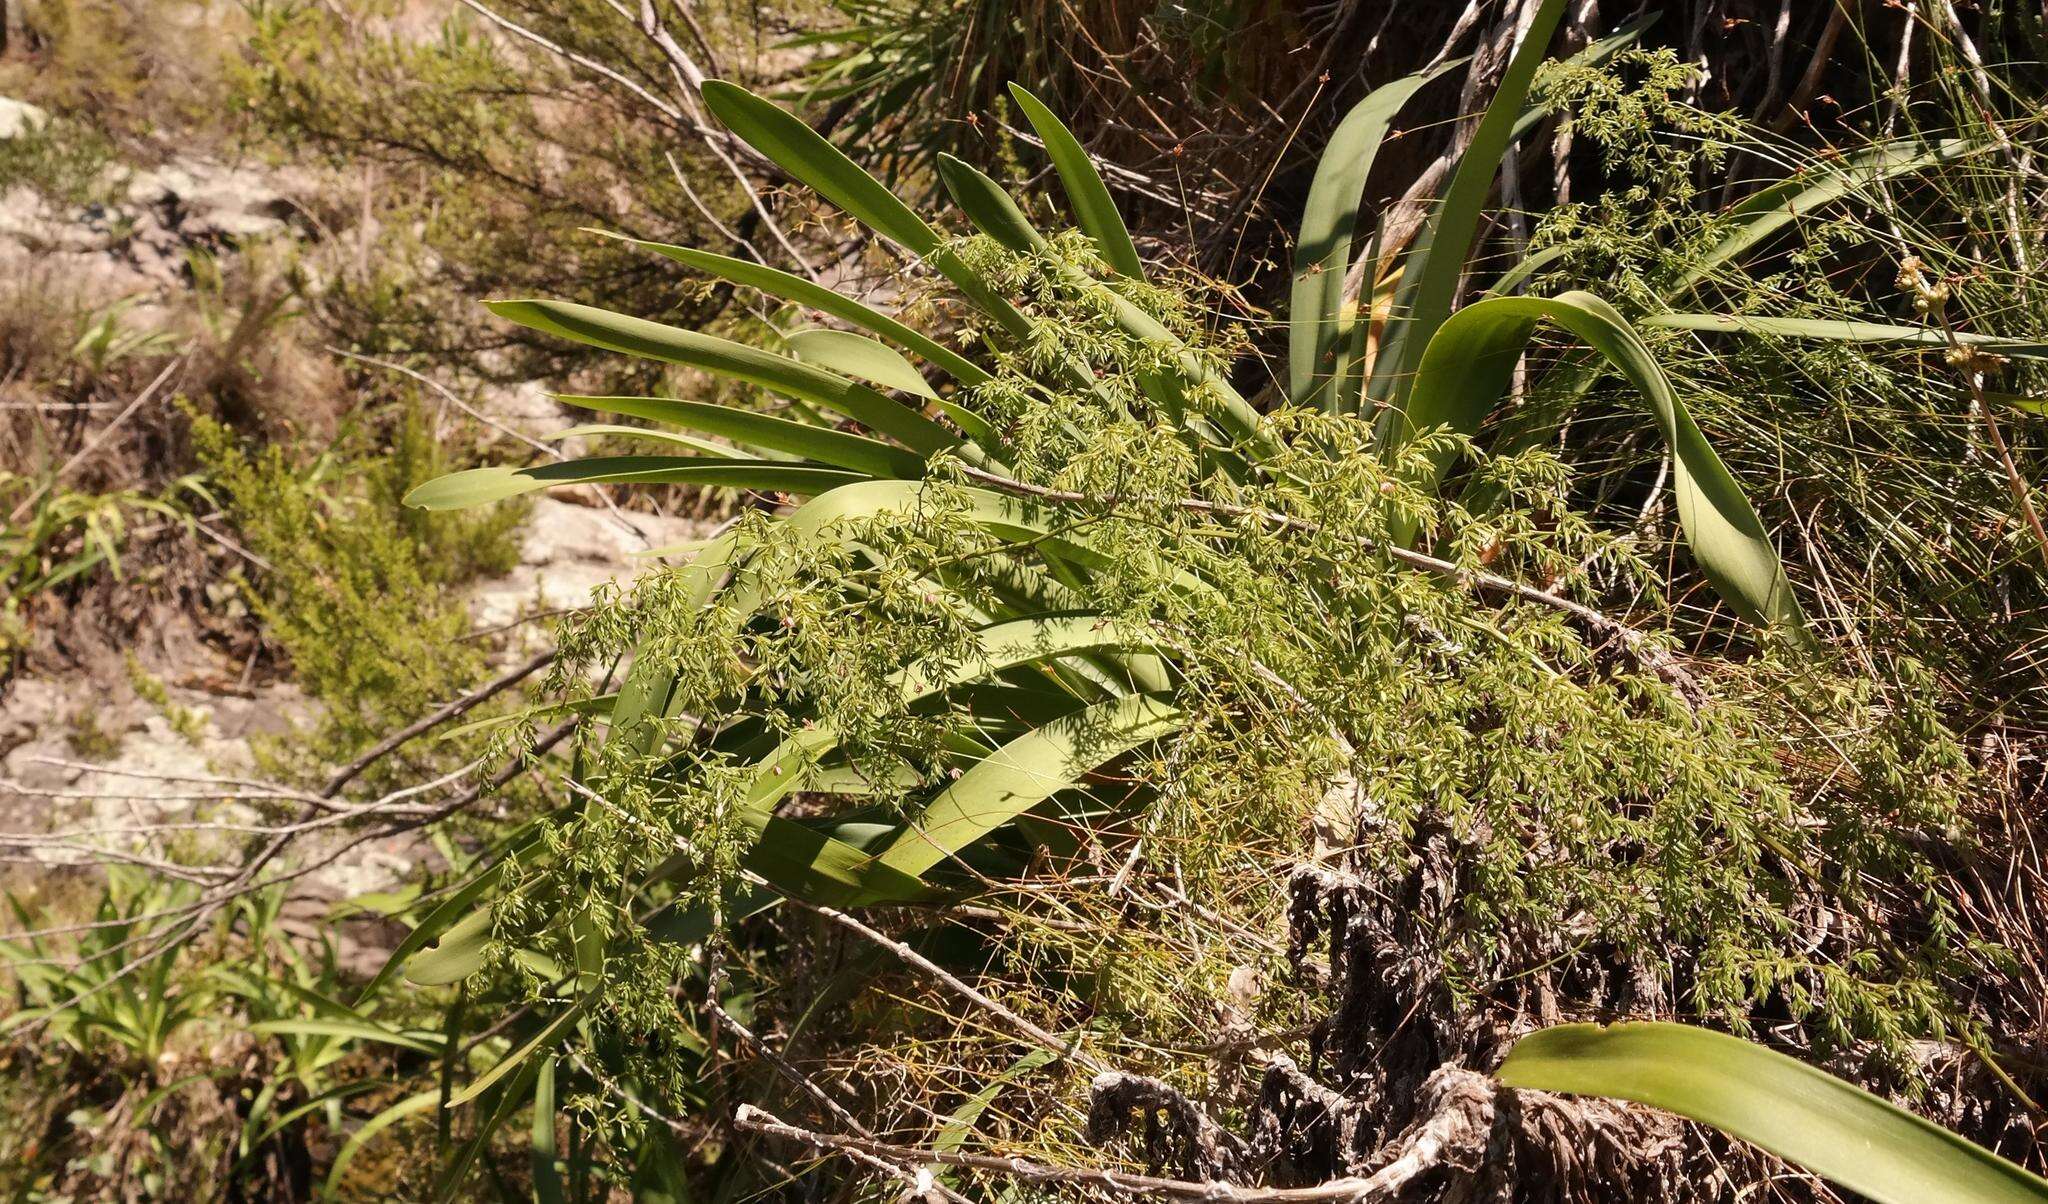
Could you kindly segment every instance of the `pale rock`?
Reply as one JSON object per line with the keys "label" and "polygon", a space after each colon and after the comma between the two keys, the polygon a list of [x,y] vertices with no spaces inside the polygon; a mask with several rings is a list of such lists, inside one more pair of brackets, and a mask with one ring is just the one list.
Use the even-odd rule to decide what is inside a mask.
{"label": "pale rock", "polygon": [[46,128],[50,120],[48,112],[38,106],[15,99],[0,97],[0,140],[11,139]]}

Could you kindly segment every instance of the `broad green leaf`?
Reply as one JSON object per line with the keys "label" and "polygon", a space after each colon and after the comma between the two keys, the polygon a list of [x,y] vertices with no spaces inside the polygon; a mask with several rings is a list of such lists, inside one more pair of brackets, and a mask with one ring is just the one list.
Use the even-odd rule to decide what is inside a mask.
{"label": "broad green leaf", "polygon": [[1699,1027],[1665,1023],[1623,1023],[1610,1026],[1566,1025],[1537,1031],[1518,1042],[1496,1076],[1509,1087],[1620,1098],[1671,1111],[1734,1135],[1881,1204],[2048,1204],[2048,1182],[1944,1129],[1811,1066],[1749,1042]]}
{"label": "broad green leaf", "polygon": [[799,456],[814,462],[850,469],[866,475],[888,477],[921,477],[924,469],[924,459],[912,453],[876,440],[824,427],[741,410],[717,404],[661,398],[605,396],[560,395],[558,401],[594,411],[624,414],[719,436],[753,447]]}
{"label": "broad green leaf", "polygon": [[852,333],[824,328],[815,328],[794,332],[784,338],[789,348],[800,360],[818,365],[839,374],[936,400],[938,396],[923,376],[903,355],[881,343]]}
{"label": "broad green leaf", "polygon": [[[1803,615],[1756,511],[1682,404],[1654,357],[1625,319],[1607,303],[1587,292],[1568,292],[1555,298],[1501,297],[1476,301],[1441,325],[1422,360],[1405,412],[1405,424],[1392,430],[1392,449],[1426,430],[1441,427],[1467,434],[1475,432],[1486,414],[1506,396],[1509,378],[1538,321],[1549,321],[1567,329],[1609,361],[1644,396],[1673,455],[1673,490],[1686,540],[1707,579],[1728,603],[1751,622],[1782,625],[1799,636],[1805,632]],[[1445,464],[1440,456],[1425,484],[1433,486]]]}
{"label": "broad green leaf", "polygon": [[1510,62],[1434,213],[1406,260],[1397,311],[1398,332],[1390,332],[1389,345],[1381,357],[1385,372],[1376,368],[1373,398],[1395,400],[1388,420],[1398,420],[1399,401],[1439,326],[1450,316],[1501,160],[1510,149],[1532,82],[1566,6],[1565,0],[1541,0],[1523,41]]}
{"label": "broad green leaf", "polygon": [[1344,281],[1350,265],[1350,250],[1367,179],[1394,116],[1415,92],[1453,65],[1448,63],[1432,71],[1405,77],[1373,91],[1350,110],[1331,136],[1318,163],[1297,236],[1289,313],[1289,399],[1293,404],[1337,411],[1352,408],[1341,396],[1348,391],[1355,395],[1355,362],[1362,349],[1364,322],[1344,320]]}
{"label": "broad green leaf", "polygon": [[1009,250],[1022,254],[1036,253],[1045,247],[1047,241],[1030,223],[1012,197],[990,177],[954,156],[942,152],[937,157],[938,172],[948,192],[978,230],[992,238]]}
{"label": "broad green leaf", "polygon": [[529,1162],[537,1204],[565,1204],[566,1196],[560,1176],[555,1164],[558,1156],[556,1130],[556,1059],[550,1056],[540,1063],[535,1079],[533,1110],[530,1141]]}
{"label": "broad green leaf", "polygon": [[816,828],[790,820],[755,813],[763,822],[760,837],[744,858],[744,864],[784,894],[835,907],[863,906],[881,902],[913,902],[931,898],[932,892],[915,874],[876,861],[871,855]]}
{"label": "broad green leaf", "polygon": [[[506,842],[500,862],[477,874],[432,910],[402,939],[370,982],[356,997],[358,1009],[377,997],[382,988],[403,971],[409,979],[427,985],[457,981],[475,969],[440,977],[440,972],[448,968],[445,963],[477,955],[479,967],[482,937],[487,934],[487,912],[478,912],[479,901],[502,885],[505,872],[505,858],[515,858],[538,838],[538,827],[530,826]],[[469,916],[485,914],[484,932],[474,934],[475,944],[466,955],[448,949],[440,959],[431,959],[427,979],[412,979],[412,971],[422,968],[407,964],[437,939],[445,950],[450,944],[447,934]]]}
{"label": "broad green leaf", "polygon": [[701,96],[717,119],[745,142],[855,218],[922,257],[929,257],[940,247],[940,235],[879,182],[796,117],[771,102],[723,79],[704,82]]}
{"label": "broad green leaf", "polygon": [[977,385],[992,379],[991,374],[955,352],[895,318],[801,277],[759,264],[674,245],[629,239],[625,240],[692,267],[831,316],[903,345],[915,354],[941,368],[963,385]]}
{"label": "broad green leaf", "polygon": [[[1893,343],[1946,350],[1951,336],[1940,329],[1918,325],[1827,319],[1815,319],[1698,313],[1670,313],[1645,316],[1642,325],[1721,333],[1745,333],[1855,343]],[[2019,358],[2048,358],[2048,341],[2010,338],[1957,331],[1953,336],[1957,343]]]}
{"label": "broad green leaf", "polygon": [[730,83],[706,81],[701,93],[714,114],[742,139],[839,208],[923,258],[1015,337],[1027,335],[1030,323],[1011,303],[994,293],[981,278],[944,247],[938,233],[872,177],[804,123],[772,103]]}
{"label": "broad green leaf", "polygon": [[[927,659],[915,662],[891,675],[887,685],[900,691],[904,704],[915,704],[967,681],[988,678],[1015,667],[1106,651],[1148,648],[1150,641],[1098,616],[1083,614],[1016,619],[991,625],[979,632],[979,654],[961,665]],[[812,789],[811,768],[838,743],[838,734],[831,726],[822,724],[791,735],[755,765],[748,805],[765,809],[791,791]]]}
{"label": "broad green leaf", "polygon": [[406,981],[419,986],[439,986],[457,982],[481,970],[485,961],[485,950],[491,931],[492,910],[488,904],[475,906],[454,923],[445,928],[432,946],[419,953],[403,968]]}
{"label": "broad green leaf", "polygon": [[525,326],[579,342],[644,358],[689,365],[829,408],[926,455],[955,447],[959,441],[943,426],[866,385],[796,360],[717,337],[573,303],[543,300],[488,302],[491,312]]}
{"label": "broad green leaf", "polygon": [[618,456],[566,461],[523,468],[497,466],[459,471],[427,482],[413,489],[404,499],[407,505],[429,510],[453,510],[486,504],[553,486],[588,483],[681,483],[813,495],[866,479],[863,474],[817,465],[770,463],[755,459],[716,459],[709,457],[660,457]]}
{"label": "broad green leaf", "polygon": [[1141,281],[1144,277],[1142,264],[1129,232],[1090,156],[1069,129],[1047,106],[1019,83],[1009,84],[1009,93],[1039,137],[1060,178],[1076,218],[1076,224],[1095,241],[1105,261],[1120,275]]}
{"label": "broad green leaf", "polygon": [[1183,716],[1177,709],[1151,695],[1134,695],[1095,706],[1050,724],[1001,747],[951,784],[912,820],[881,858],[884,864],[919,875],[1074,783],[1076,778],[1130,750],[1180,728]]}
{"label": "broad green leaf", "polygon": [[2037,415],[2048,414],[2048,399],[2001,392],[1987,391],[1985,395],[1988,399]]}

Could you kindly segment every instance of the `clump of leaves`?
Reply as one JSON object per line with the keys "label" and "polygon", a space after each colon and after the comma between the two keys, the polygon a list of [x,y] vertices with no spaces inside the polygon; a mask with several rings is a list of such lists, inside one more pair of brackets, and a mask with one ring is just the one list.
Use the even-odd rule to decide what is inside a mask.
{"label": "clump of leaves", "polygon": [[[1867,1041],[1902,1061],[1908,1036],[1971,1028],[1950,985],[1977,962],[1920,851],[1954,835],[1964,758],[1908,681],[1840,687],[1755,511],[1631,322],[1591,293],[1457,300],[1493,176],[1562,5],[1552,1],[1511,63],[1403,276],[1395,316],[1371,358],[1340,288],[1370,156],[1420,77],[1354,109],[1317,178],[1296,266],[1286,401],[1260,413],[1234,390],[1190,291],[1154,282],[1073,135],[1026,92],[1016,98],[1052,155],[1083,231],[1043,236],[999,184],[957,160],[938,160],[945,188],[977,234],[946,237],[797,120],[731,84],[706,85],[705,103],[737,133],[838,206],[911,251],[959,295],[957,348],[796,276],[683,247],[650,247],[694,269],[804,305],[905,348],[832,328],[789,334],[793,358],[571,302],[511,301],[492,309],[529,328],[650,360],[687,365],[790,396],[803,422],[670,397],[571,397],[571,403],[731,440],[648,432],[694,454],[622,456],[454,474],[410,495],[426,508],[466,507],[565,482],[692,483],[751,488],[788,508],[755,514],[569,632],[560,687],[604,679],[579,705],[609,725],[571,775],[574,796],[415,940],[440,939],[407,973],[428,984],[501,969],[554,1018],[457,1098],[503,1101],[532,1086],[536,1051],[567,1041],[674,1106],[702,1089],[676,1050],[702,1047],[677,998],[720,998],[728,964],[768,960],[754,917],[784,906],[958,905],[1010,893],[1132,935],[1044,948],[989,936],[972,961],[994,990],[1090,1051],[1186,1080],[1205,1064],[1156,1035],[1193,1018],[1168,988],[1239,978],[1205,950],[1178,976],[1130,949],[1166,929],[1117,920],[1132,889],[1237,932],[1272,914],[1287,872],[1343,867],[1361,893],[1422,890],[1386,955],[1462,1016],[1492,1016],[1565,965],[1572,1009],[1639,1008],[1725,1023],[1788,1022],[1819,1045]],[[1598,613],[1607,598],[1658,598],[1671,577],[1575,504],[1580,482],[1554,452],[1473,437],[1511,398],[1525,351],[1568,352],[1548,322],[1596,354],[1530,357],[1569,384],[1618,371],[1668,455],[1683,539],[1706,584],[1758,634],[1750,676],[1703,683],[1663,640]],[[916,1069],[915,1020],[842,1032],[849,1058]],[[1774,232],[1775,206],[1759,206],[1713,253],[1724,263]]]}

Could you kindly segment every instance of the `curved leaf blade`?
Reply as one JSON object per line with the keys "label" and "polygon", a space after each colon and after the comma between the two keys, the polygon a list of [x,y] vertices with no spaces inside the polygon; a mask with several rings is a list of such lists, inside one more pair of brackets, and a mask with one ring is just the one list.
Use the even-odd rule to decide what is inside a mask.
{"label": "curved leaf blade", "polygon": [[1036,253],[1045,247],[1045,239],[1031,224],[1013,198],[989,176],[954,156],[942,152],[937,157],[938,170],[946,190],[978,230],[994,239],[1007,249],[1020,254]]}
{"label": "curved leaf blade", "polygon": [[892,316],[800,277],[760,264],[690,248],[635,239],[624,240],[710,274],[836,318],[907,347],[917,356],[935,364],[963,385],[977,385],[993,379],[989,372]]}
{"label": "curved leaf blade", "polygon": [[908,824],[881,857],[883,863],[912,874],[921,874],[1072,784],[1082,774],[1182,726],[1182,712],[1155,696],[1141,694],[1113,700],[1048,724],[1002,746],[951,784]]}
{"label": "curved leaf blade", "polygon": [[905,356],[879,342],[848,332],[823,328],[814,328],[791,333],[784,338],[789,348],[801,361],[816,364],[838,374],[935,400],[939,396]]}
{"label": "curved leaf blade", "polygon": [[1398,418],[1401,394],[1415,372],[1438,327],[1450,316],[1495,176],[1514,139],[1532,83],[1566,7],[1564,0],[1542,0],[1444,193],[1438,207],[1407,259],[1395,322],[1390,324],[1388,353],[1382,356],[1386,371],[1376,371],[1374,398],[1397,400],[1388,418]]}
{"label": "curved leaf blade", "polygon": [[500,466],[466,470],[442,476],[414,488],[404,499],[407,505],[429,510],[454,510],[486,504],[553,486],[589,483],[688,483],[810,496],[866,479],[866,475],[820,465],[775,464],[753,459],[716,459],[709,457],[664,457],[620,456],[568,461],[522,468]]}
{"label": "curved leaf blade", "polygon": [[1731,1036],[1691,1026],[1665,1023],[1623,1023],[1610,1026],[1566,1025],[1537,1031],[1518,1042],[1495,1077],[1510,1087],[1621,1098],[1678,1113],[1739,1137],[1882,1204],[2048,1204],[2048,1182],[1940,1127],[1804,1063]]}
{"label": "curved leaf blade", "polygon": [[688,365],[832,409],[925,455],[958,446],[958,440],[947,428],[869,387],[806,363],[736,342],[575,303],[547,300],[513,300],[486,303],[492,312],[518,324],[575,341],[647,359]]}
{"label": "curved leaf blade", "polygon": [[718,404],[649,397],[558,395],[558,401],[593,411],[629,415],[722,437],[750,446],[795,456],[877,477],[915,477],[924,474],[923,458],[880,441],[825,427],[740,410]]}
{"label": "curved leaf blade", "polygon": [[[1505,395],[1507,382],[1538,321],[1550,321],[1571,332],[1608,360],[1646,398],[1674,460],[1672,482],[1685,538],[1708,581],[1744,618],[1759,624],[1779,624],[1798,635],[1805,632],[1804,616],[1761,521],[1748,498],[1695,423],[1647,347],[1623,317],[1606,302],[1588,293],[1570,291],[1555,298],[1499,297],[1474,302],[1444,323],[1426,350],[1400,427],[1395,428],[1392,447],[1439,425],[1469,435]],[[1425,485],[1433,485],[1445,465],[1440,458]]]}
{"label": "curved leaf blade", "polygon": [[719,121],[748,144],[853,217],[921,256],[928,256],[940,246],[939,234],[873,177],[799,119],[769,101],[725,80],[706,80],[701,89],[702,98]]}
{"label": "curved leaf blade", "polygon": [[[1701,313],[1669,313],[1642,317],[1642,325],[1716,333],[1743,333],[1855,343],[1893,343],[1946,350],[1951,334],[1940,329],[1918,325],[1831,319],[1816,319]],[[1957,343],[2019,358],[2048,359],[2048,341],[2011,338],[1956,331],[1952,336]]]}
{"label": "curved leaf blade", "polygon": [[1009,93],[1039,137],[1060,178],[1074,212],[1077,226],[1095,241],[1103,258],[1118,274],[1140,281],[1144,278],[1143,266],[1128,230],[1088,152],[1052,110],[1019,83],[1010,83]]}

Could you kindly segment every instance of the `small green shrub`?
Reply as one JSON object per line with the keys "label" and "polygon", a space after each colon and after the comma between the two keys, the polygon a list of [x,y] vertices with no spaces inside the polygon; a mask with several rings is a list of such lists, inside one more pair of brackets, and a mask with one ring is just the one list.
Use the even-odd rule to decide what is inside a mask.
{"label": "small green shrub", "polygon": [[[193,444],[244,544],[265,566],[244,575],[246,593],[302,688],[324,705],[318,728],[293,758],[309,766],[332,765],[478,681],[486,664],[486,649],[464,639],[470,620],[454,588],[480,574],[502,571],[517,561],[516,533],[524,515],[517,510],[454,521],[403,510],[397,503],[407,488],[443,467],[442,453],[417,416],[408,410],[391,426],[389,451],[372,455],[330,451],[301,464],[279,445],[249,449],[225,426],[204,417],[193,418]],[[386,778],[400,777],[431,754],[412,748],[376,772]]]}

